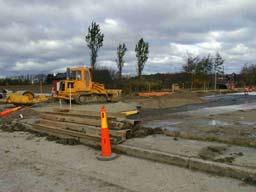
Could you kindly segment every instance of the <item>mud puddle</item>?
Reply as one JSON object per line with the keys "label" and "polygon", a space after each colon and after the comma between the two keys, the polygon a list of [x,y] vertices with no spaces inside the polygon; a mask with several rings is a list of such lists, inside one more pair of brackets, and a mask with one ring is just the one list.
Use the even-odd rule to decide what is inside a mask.
{"label": "mud puddle", "polygon": [[[155,121],[150,121],[144,124],[145,127],[154,128],[152,129],[159,128],[160,128],[164,130],[174,131],[178,131],[180,129],[179,126],[183,126],[182,127],[186,126],[186,120],[182,121],[166,120],[153,120]],[[204,126],[214,126],[212,127],[219,126],[229,126],[234,124],[227,122],[219,120],[211,119],[212,120],[199,119],[192,122],[189,122],[190,125],[196,125],[201,127]],[[189,126],[188,127],[189,129]]]}
{"label": "mud puddle", "polygon": [[155,121],[150,121],[142,125],[145,127],[148,127],[154,129],[159,128],[163,130],[176,131],[177,131],[180,129],[176,126],[181,123],[180,121],[166,120],[153,120]]}

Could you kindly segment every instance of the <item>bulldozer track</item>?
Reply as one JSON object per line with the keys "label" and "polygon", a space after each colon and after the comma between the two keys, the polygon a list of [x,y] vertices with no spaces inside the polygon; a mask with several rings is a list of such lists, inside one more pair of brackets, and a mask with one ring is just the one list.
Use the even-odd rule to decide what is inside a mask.
{"label": "bulldozer track", "polygon": [[96,103],[105,103],[107,102],[107,98],[106,95],[98,94],[84,94],[83,93],[79,94],[79,95],[75,97],[75,101],[76,103],[81,105],[85,104]]}

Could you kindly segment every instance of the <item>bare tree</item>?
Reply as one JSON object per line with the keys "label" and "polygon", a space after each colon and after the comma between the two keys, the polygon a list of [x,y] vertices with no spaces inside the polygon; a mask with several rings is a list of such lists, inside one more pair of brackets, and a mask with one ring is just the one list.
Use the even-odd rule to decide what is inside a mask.
{"label": "bare tree", "polygon": [[208,75],[212,72],[213,64],[213,60],[210,54],[207,55],[209,56],[206,56],[200,59],[196,66],[195,72],[198,77],[202,80],[204,89],[206,92],[206,84],[208,81]]}
{"label": "bare tree", "polygon": [[224,72],[223,68],[224,60],[221,55],[217,52],[214,59],[213,63],[214,79],[214,87],[215,91],[217,87],[217,74],[223,74]]}
{"label": "bare tree", "polygon": [[118,71],[119,79],[123,78],[122,77],[122,71],[124,64],[124,56],[127,50],[127,48],[124,42],[123,44],[120,43],[117,48],[117,63]]}
{"label": "bare tree", "polygon": [[88,33],[85,37],[85,39],[87,43],[87,45],[90,51],[91,66],[92,70],[94,70],[96,66],[96,61],[98,54],[98,52],[99,48],[103,46],[104,34],[102,34],[100,30],[100,26],[94,22],[92,22],[90,26],[88,28]]}
{"label": "bare tree", "polygon": [[198,56],[194,57],[188,54],[187,53],[187,57],[186,61],[187,60],[185,65],[183,65],[183,68],[184,72],[189,73],[187,74],[191,74],[191,91],[193,88],[193,81],[194,81],[193,79],[196,69],[197,64],[199,61],[200,60]]}
{"label": "bare tree", "polygon": [[144,42],[143,38],[141,38],[136,45],[135,49],[137,60],[137,71],[138,77],[140,80],[142,72],[144,68],[144,66],[148,58],[149,48],[149,44],[146,42]]}

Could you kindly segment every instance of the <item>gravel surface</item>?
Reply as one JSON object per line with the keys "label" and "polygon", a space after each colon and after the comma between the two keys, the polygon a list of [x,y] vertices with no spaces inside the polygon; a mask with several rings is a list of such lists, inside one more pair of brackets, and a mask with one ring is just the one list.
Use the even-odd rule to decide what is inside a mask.
{"label": "gravel surface", "polygon": [[[136,108],[137,103],[133,102],[129,103],[123,102],[119,101],[121,102],[111,103],[94,104],[90,104],[82,105],[72,104],[72,110],[77,111],[86,111],[99,112],[100,108],[104,105],[105,106],[107,111],[109,112],[116,113],[128,111],[133,110],[137,109]],[[43,111],[52,111],[55,109],[69,109],[69,104],[63,103],[62,102],[61,108],[59,102],[56,101],[56,102],[48,104],[35,105],[33,108],[35,110],[40,112]]]}
{"label": "gravel surface", "polygon": [[117,192],[128,191],[167,192],[171,191],[176,192],[188,191],[193,192],[222,192],[226,191],[239,192],[252,192],[256,191],[256,187],[244,184],[237,180],[228,178],[209,175],[204,173],[191,171],[187,169],[140,159],[130,157],[122,155],[114,161],[104,162],[96,160],[97,151],[82,145],[71,146],[58,144],[54,142],[47,141],[44,137],[36,137],[28,133],[22,132],[4,132],[0,131],[0,192],[19,192],[23,191],[30,192],[70,191],[74,192],[79,191],[87,192],[102,191],[110,191]]}

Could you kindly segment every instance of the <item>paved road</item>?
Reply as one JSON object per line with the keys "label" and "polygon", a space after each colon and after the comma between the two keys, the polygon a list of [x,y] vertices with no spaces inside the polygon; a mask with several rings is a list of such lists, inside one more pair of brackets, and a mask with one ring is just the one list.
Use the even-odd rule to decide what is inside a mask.
{"label": "paved road", "polygon": [[92,149],[82,145],[71,146],[58,144],[47,141],[42,137],[35,137],[27,133],[19,132],[9,133],[0,131],[0,192],[19,192],[23,191],[30,192],[70,191],[75,192],[79,191],[88,192],[108,191],[117,192],[127,191],[168,192],[181,192],[185,191],[194,192],[231,192],[252,192],[256,191],[256,187],[244,184],[237,180],[223,177],[209,175],[204,173],[191,171],[183,168],[149,161],[130,157],[122,155],[114,161],[108,162],[97,161],[95,157],[98,152]]}

